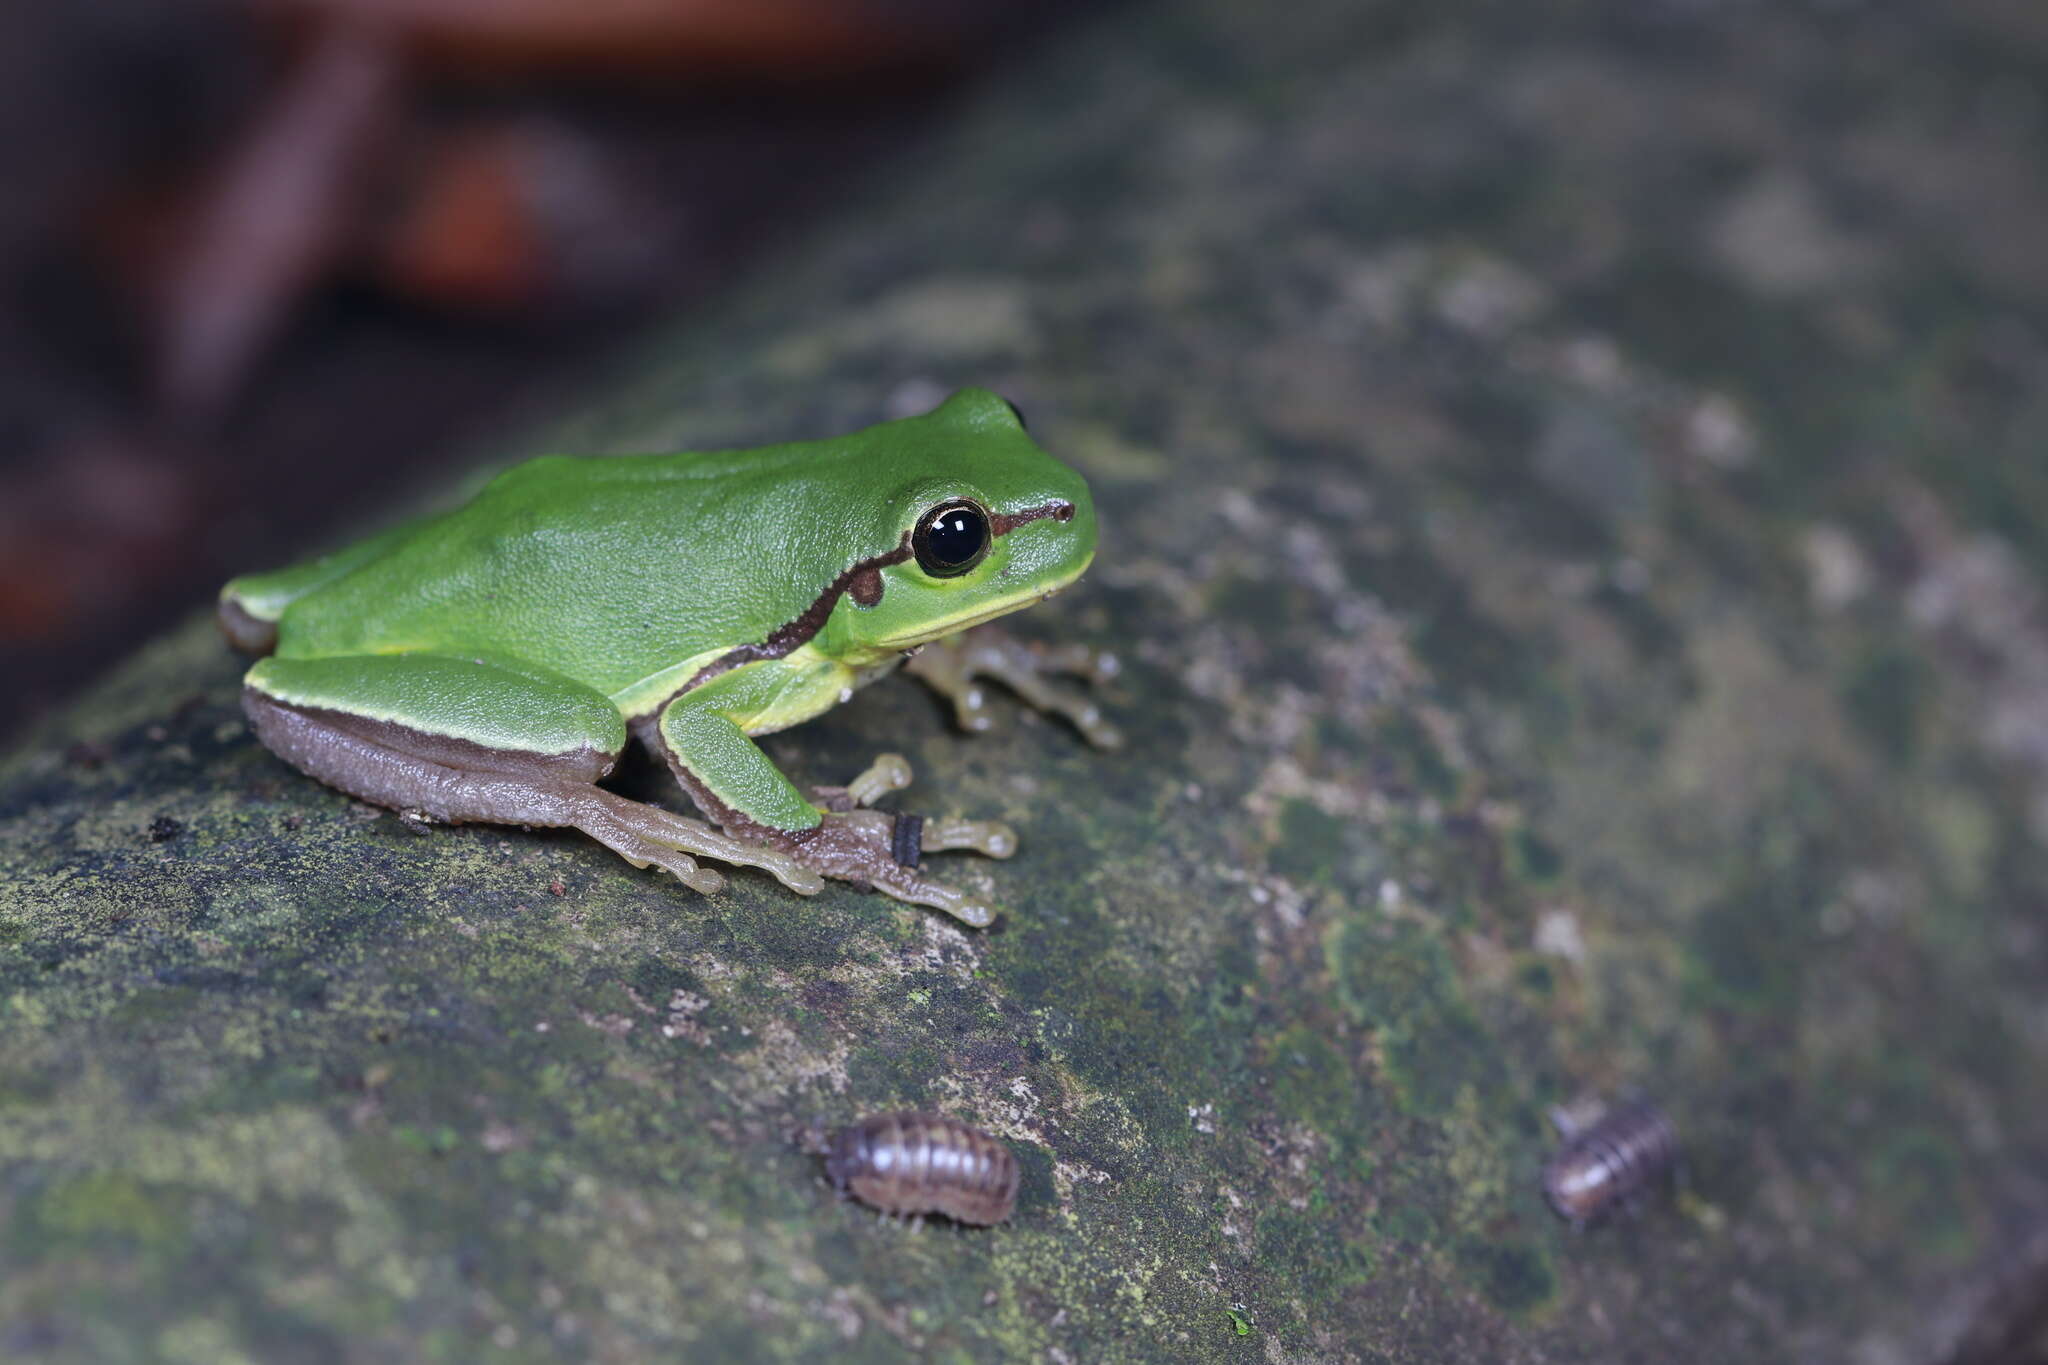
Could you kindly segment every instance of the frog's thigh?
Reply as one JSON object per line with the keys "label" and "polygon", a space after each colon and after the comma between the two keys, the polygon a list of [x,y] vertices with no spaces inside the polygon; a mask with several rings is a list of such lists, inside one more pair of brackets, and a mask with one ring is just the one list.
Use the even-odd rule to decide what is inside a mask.
{"label": "frog's thigh", "polygon": [[723,879],[694,862],[693,854],[766,869],[792,889],[810,895],[821,888],[820,877],[773,850],[753,848],[698,822],[596,787],[624,744],[624,722],[605,697],[536,670],[426,655],[392,655],[316,660],[263,660],[246,677],[244,708],[263,743],[304,772],[367,801],[452,822],[506,823],[578,828],[637,866],[658,865],[701,892],[717,891]]}
{"label": "frog's thigh", "polygon": [[314,659],[264,659],[245,676],[245,708],[262,742],[300,769],[362,799],[443,820],[550,825],[576,823],[562,817],[559,785],[588,786],[609,772],[626,739],[623,720],[603,695],[573,682],[486,662],[421,653]]}

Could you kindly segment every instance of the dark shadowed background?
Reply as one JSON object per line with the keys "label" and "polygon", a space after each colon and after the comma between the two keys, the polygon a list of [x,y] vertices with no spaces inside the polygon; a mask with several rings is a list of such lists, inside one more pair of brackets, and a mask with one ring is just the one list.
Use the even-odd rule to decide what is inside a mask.
{"label": "dark shadowed background", "polygon": [[303,555],[352,519],[427,489],[477,435],[560,400],[656,318],[672,318],[821,227],[879,177],[902,173],[975,82],[1101,0],[1003,6],[980,0],[516,0],[179,0],[80,0],[80,4],[10,6],[0,26],[0,711],[0,740],[236,574]]}

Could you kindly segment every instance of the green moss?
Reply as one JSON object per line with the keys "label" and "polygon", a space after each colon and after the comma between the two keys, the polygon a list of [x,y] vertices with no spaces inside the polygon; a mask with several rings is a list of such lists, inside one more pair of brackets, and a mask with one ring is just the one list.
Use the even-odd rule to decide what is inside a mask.
{"label": "green moss", "polygon": [[1328,881],[1347,860],[1347,826],[1344,822],[1324,812],[1307,801],[1291,800],[1282,805],[1280,821],[1280,842],[1268,856],[1275,871],[1301,882]]}
{"label": "green moss", "polygon": [[1730,286],[1728,279],[1702,262],[1672,249],[1653,247],[1622,263],[1584,303],[1596,325],[1626,329],[1643,355],[1679,373],[1705,376],[1722,385],[1739,379],[1736,395],[1760,410],[1777,438],[1802,450],[1806,458],[1769,464],[1750,476],[1775,483],[1774,496],[1794,498],[1838,465],[1847,452],[1831,438],[1845,418],[1837,397],[1845,387],[1835,383],[1847,358],[1819,332],[1813,316],[1781,299]]}
{"label": "green moss", "polygon": [[1633,649],[1638,662],[1644,665],[1671,660],[1681,655],[1686,633],[1679,623],[1659,608],[1653,596],[1646,591],[1623,588],[1610,581],[1603,583],[1591,598],[1618,627]]}
{"label": "green moss", "polygon": [[1534,391],[1520,384],[1502,384],[1488,380],[1458,385],[1448,400],[1471,439],[1456,473],[1471,497],[1500,506],[1502,523],[1515,538],[1535,541],[1559,556],[1602,557],[1611,553],[1620,524],[1641,519],[1655,489],[1642,449],[1605,410],[1565,394]]}
{"label": "green moss", "polygon": [[461,1145],[461,1136],[451,1124],[440,1124],[429,1128],[408,1124],[400,1124],[391,1129],[391,1137],[399,1145],[416,1154],[432,1156],[445,1156]]}
{"label": "green moss", "polygon": [[1264,1046],[1264,1068],[1271,1078],[1273,1104],[1281,1115],[1307,1122],[1325,1134],[1342,1141],[1365,1133],[1381,1106],[1377,1096],[1355,1076],[1350,1065],[1320,1029],[1301,1022],[1271,1037]]}
{"label": "green moss", "polygon": [[1553,883],[1564,869],[1564,859],[1560,850],[1534,831],[1525,826],[1515,829],[1505,842],[1510,875],[1516,880],[1537,886]]}
{"label": "green moss", "polygon": [[1335,926],[1326,943],[1340,1001],[1356,1021],[1376,1031],[1378,1048],[1395,1103],[1401,1111],[1418,1117],[1447,1114],[1461,1089],[1471,1084],[1490,1091],[1499,1080],[1499,1054],[1463,997],[1455,971],[1441,943],[1424,928],[1411,922],[1389,923],[1352,918]]}
{"label": "green moss", "polygon": [[945,1071],[945,1056],[931,1039],[903,1030],[892,1030],[889,1037],[879,1043],[861,1047],[849,1056],[846,1065],[848,1078],[863,1094],[894,1097],[897,1104],[914,1105],[922,1102],[933,1077]]}
{"label": "green moss", "polygon": [[1387,767],[1400,786],[1445,801],[1452,799],[1458,790],[1458,774],[1446,761],[1437,742],[1411,710],[1403,708],[1387,711],[1371,733],[1375,761]]}
{"label": "green moss", "polygon": [[1064,1050],[1066,1061],[1080,1076],[1117,1093],[1153,1141],[1176,1146],[1187,1141],[1186,1097],[1209,1090],[1204,1057],[1194,1041],[1183,1007],[1167,989],[1097,976],[1089,980],[1086,991],[1076,997],[1078,1026]]}
{"label": "green moss", "polygon": [[1943,1259],[1958,1260],[1968,1255],[1976,1243],[1974,1222],[1960,1155],[1951,1136],[1934,1130],[1907,1127],[1884,1136],[1863,1161],[1863,1178],[1875,1201],[1885,1212],[1884,1222],[1896,1231],[1892,1235],[1913,1238],[1918,1246]]}
{"label": "green moss", "polygon": [[[1992,874],[2006,830],[2001,828],[2001,812],[1973,791],[1953,786],[1928,791],[1914,803],[1934,862],[1950,895],[1972,903],[1981,895]],[[1957,917],[1966,921],[1973,917],[1965,910]]]}
{"label": "green moss", "polygon": [[1440,682],[1454,693],[1511,697],[1520,694],[1544,671],[1545,644],[1485,616],[1451,568],[1406,540],[1383,551],[1354,551],[1349,568],[1352,580],[1390,603],[1409,622],[1414,648]]}
{"label": "green moss", "polygon": [[1912,762],[1919,751],[1924,720],[1931,698],[1933,679],[1924,659],[1892,643],[1870,649],[1857,660],[1842,686],[1841,695],[1845,711],[1871,746],[1902,767]]}
{"label": "green moss", "polygon": [[1550,1302],[1557,1292],[1556,1276],[1543,1244],[1517,1236],[1497,1239],[1469,1238],[1459,1244],[1455,1257],[1461,1270],[1495,1307],[1514,1316],[1527,1316]]}
{"label": "green moss", "polygon": [[[1435,238],[1464,231],[1468,224],[1504,221],[1527,213],[1531,201],[1540,199],[1543,184],[1519,136],[1503,130],[1499,135],[1461,140],[1454,154],[1417,154],[1396,158],[1381,178],[1344,177],[1330,183],[1325,208],[1331,228],[1352,241],[1381,242]],[[1370,21],[1399,31],[1407,20],[1404,15]]]}
{"label": "green moss", "polygon": [[1491,1078],[1496,1068],[1492,1044],[1473,1016],[1456,1006],[1414,1015],[1386,1028],[1383,1049],[1387,1073],[1400,1107],[1410,1114],[1431,1115],[1445,1112],[1468,1077]]}
{"label": "green moss", "polygon": [[1804,946],[1819,908],[1817,884],[1802,874],[1745,869],[1732,886],[1698,915],[1691,938],[1692,983],[1703,998],[1750,1010],[1781,1009],[1794,999],[1805,968]]}
{"label": "green moss", "polygon": [[1299,1210],[1284,1207],[1265,1211],[1258,1218],[1257,1243],[1260,1261],[1282,1272],[1317,1299],[1340,1294],[1372,1280],[1375,1260],[1368,1246],[1357,1239],[1333,1235],[1332,1218],[1313,1209]]}
{"label": "green moss", "polygon": [[1429,1189],[1427,1182],[1411,1178],[1392,1181],[1381,1200],[1374,1218],[1374,1226],[1383,1239],[1401,1243],[1413,1248],[1424,1248],[1441,1244],[1440,1201]]}
{"label": "green moss", "polygon": [[78,1246],[112,1243],[143,1251],[163,1251],[183,1244],[186,1200],[180,1191],[154,1188],[121,1171],[87,1172],[56,1181],[34,1203],[34,1232],[63,1245]]}
{"label": "green moss", "polygon": [[1208,598],[1209,613],[1217,617],[1267,625],[1282,621],[1306,622],[1315,618],[1318,611],[1313,595],[1301,585],[1264,576],[1236,574],[1221,578],[1210,587]]}
{"label": "green moss", "polygon": [[1021,1220],[1031,1220],[1045,1216],[1057,1206],[1053,1172],[1054,1158],[1050,1151],[1036,1144],[1012,1142],[1009,1146],[1019,1165],[1019,1185],[1017,1201],[1017,1217]]}
{"label": "green moss", "polygon": [[1980,369],[1983,346],[1996,344],[1972,333],[1984,323],[1972,312],[1964,312],[1928,359],[1931,372],[1921,375],[1919,415],[1929,431],[1915,471],[1942,495],[1953,513],[1966,524],[1985,527],[2030,560],[2037,574],[2048,564],[2048,479],[2031,456],[2040,450],[2048,422],[2037,394],[2016,400],[1998,448],[1980,451],[1974,459],[1955,459],[1938,434],[1951,419],[1943,411],[1957,400],[1957,391],[1972,391],[1985,381]]}

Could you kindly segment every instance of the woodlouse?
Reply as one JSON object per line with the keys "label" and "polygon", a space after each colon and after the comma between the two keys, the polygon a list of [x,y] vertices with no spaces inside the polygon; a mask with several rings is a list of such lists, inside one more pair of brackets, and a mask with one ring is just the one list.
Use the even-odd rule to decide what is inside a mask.
{"label": "woodlouse", "polygon": [[1554,1213],[1576,1226],[1584,1228],[1673,1175],[1678,1161],[1678,1133],[1671,1122],[1655,1105],[1638,1100],[1620,1104],[1586,1127],[1567,1134],[1564,1143],[1544,1167],[1543,1194]]}
{"label": "woodlouse", "polygon": [[974,1126],[940,1115],[908,1111],[871,1117],[836,1131],[825,1149],[826,1171],[836,1189],[888,1214],[902,1216],[939,1213],[965,1224],[988,1225],[1006,1220],[1014,1208],[1020,1173],[1015,1157],[1001,1141]]}

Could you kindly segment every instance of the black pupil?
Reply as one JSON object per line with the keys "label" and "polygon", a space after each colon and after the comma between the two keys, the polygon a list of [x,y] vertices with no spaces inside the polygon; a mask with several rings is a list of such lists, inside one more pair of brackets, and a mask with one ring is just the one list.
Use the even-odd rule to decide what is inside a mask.
{"label": "black pupil", "polygon": [[927,554],[940,566],[951,567],[968,563],[980,553],[986,540],[986,525],[980,514],[972,508],[958,507],[940,513],[929,524],[926,539]]}

